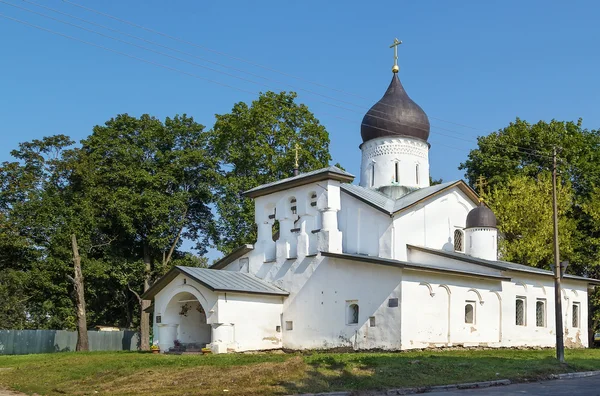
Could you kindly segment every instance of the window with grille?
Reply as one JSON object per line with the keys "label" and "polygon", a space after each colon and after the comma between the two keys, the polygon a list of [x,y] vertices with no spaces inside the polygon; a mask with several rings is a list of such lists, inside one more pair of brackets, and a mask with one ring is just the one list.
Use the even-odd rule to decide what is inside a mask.
{"label": "window with grille", "polygon": [[475,322],[475,302],[471,301],[467,301],[465,305],[465,323],[468,324],[474,324]]}
{"label": "window with grille", "polygon": [[463,252],[464,251],[463,240],[464,236],[462,231],[458,229],[454,231],[454,250],[459,252]]}
{"label": "window with grille", "polygon": [[536,303],[536,326],[539,327],[545,327],[546,325],[546,305],[545,300],[538,300]]}
{"label": "window with grille", "polygon": [[525,326],[526,324],[526,317],[525,302],[525,298],[517,298],[516,301],[516,322],[515,320],[516,325],[521,326]]}
{"label": "window with grille", "polygon": [[354,303],[353,303],[348,306],[347,324],[358,324],[359,318],[359,308],[358,304]]}
{"label": "window with grille", "polygon": [[296,202],[297,202],[295,198],[291,198],[290,201],[290,209],[292,214],[295,215],[297,214],[297,206]]}
{"label": "window with grille", "polygon": [[577,302],[572,304],[572,327],[577,328],[581,327],[580,326],[580,304]]}

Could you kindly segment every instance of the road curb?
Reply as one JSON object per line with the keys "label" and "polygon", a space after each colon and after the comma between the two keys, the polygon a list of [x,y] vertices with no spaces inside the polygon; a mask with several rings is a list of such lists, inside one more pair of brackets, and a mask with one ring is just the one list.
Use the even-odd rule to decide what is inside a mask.
{"label": "road curb", "polygon": [[[506,379],[501,380],[487,381],[480,382],[466,383],[447,385],[416,387],[406,388],[390,389],[383,391],[363,391],[370,396],[406,395],[432,392],[439,391],[462,390],[467,389],[485,388],[490,387],[508,385],[512,383],[510,380]],[[351,396],[357,393],[357,391],[343,391],[339,392],[320,393],[312,394],[303,394],[299,396]]]}
{"label": "road curb", "polygon": [[600,371],[589,371],[587,372],[581,372],[567,373],[555,375],[551,375],[550,374],[549,379],[571,379],[588,377],[598,375],[600,375]]}
{"label": "road curb", "polygon": [[[363,393],[372,396],[384,396],[417,394],[433,392],[448,391],[483,388],[498,386],[505,386],[513,383],[511,380],[505,379],[500,380],[466,383],[447,385],[391,389],[383,391],[346,391],[310,394],[303,394],[299,396],[350,396]],[[589,371],[585,372],[579,372],[559,374],[548,375],[545,380],[572,379],[581,378],[600,375],[600,371]]]}

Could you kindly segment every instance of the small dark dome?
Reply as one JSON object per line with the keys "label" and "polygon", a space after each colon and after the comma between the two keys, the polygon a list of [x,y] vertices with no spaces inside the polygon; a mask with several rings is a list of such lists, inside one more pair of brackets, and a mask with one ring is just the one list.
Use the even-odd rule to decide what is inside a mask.
{"label": "small dark dome", "polygon": [[468,213],[466,221],[466,228],[474,228],[483,227],[496,228],[497,224],[497,220],[495,214],[488,207],[481,203],[479,206],[473,209]]}
{"label": "small dark dome", "polygon": [[404,136],[411,137],[427,141],[430,131],[430,126],[428,118],[425,112],[408,96],[396,74],[394,74],[391,82],[383,97],[374,105],[370,109],[363,118],[361,126],[361,134],[363,142],[382,137]]}

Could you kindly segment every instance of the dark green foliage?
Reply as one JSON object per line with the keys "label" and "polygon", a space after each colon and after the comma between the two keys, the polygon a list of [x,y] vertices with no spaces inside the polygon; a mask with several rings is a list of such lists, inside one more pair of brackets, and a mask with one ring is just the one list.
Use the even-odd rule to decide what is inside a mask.
{"label": "dark green foliage", "polygon": [[216,204],[219,217],[214,231],[217,246],[222,252],[227,253],[244,243],[250,243],[255,240],[256,232],[254,221],[254,205],[252,200],[241,196],[243,192],[259,185],[292,176],[295,162],[295,148],[298,143],[299,171],[304,172],[328,166],[331,157],[329,153],[329,137],[325,128],[304,105],[295,103],[296,94],[283,92],[279,93],[268,92],[263,94],[249,106],[242,102],[235,104],[231,112],[223,115],[216,115],[216,122],[211,133],[212,154],[219,159],[219,178],[215,184]]}
{"label": "dark green foliage", "polygon": [[[600,274],[600,167],[600,131],[582,129],[581,122],[541,121],[533,125],[517,118],[512,124],[502,130],[478,138],[478,148],[471,151],[467,160],[461,166],[472,187],[479,175],[485,176],[488,182],[488,200],[499,219],[499,229],[504,237],[500,245],[503,258],[548,269],[553,259],[551,190],[552,148],[556,145],[558,153],[559,192],[558,196],[561,260],[570,260],[569,273],[599,278]],[[593,323],[600,323],[600,297],[591,295]]]}

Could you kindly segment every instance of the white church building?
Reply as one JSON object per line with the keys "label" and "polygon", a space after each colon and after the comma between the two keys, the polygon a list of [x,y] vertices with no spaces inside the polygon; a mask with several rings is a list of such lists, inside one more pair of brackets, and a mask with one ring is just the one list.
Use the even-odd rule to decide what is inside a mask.
{"label": "white church building", "polygon": [[[428,144],[430,127],[427,115],[406,93],[394,68],[393,80],[382,98],[367,112],[361,125],[362,159],[359,184],[352,184],[354,176],[333,166],[252,188],[244,194],[254,200],[258,235],[256,243],[244,245],[208,268],[175,267],[146,291],[142,298],[153,301],[154,337],[163,352],[176,343],[208,346],[214,353],[274,349],[322,349],[337,348],[404,350],[418,348],[461,346],[513,347],[517,346],[555,346],[554,279],[551,271],[498,260],[496,217],[475,192],[462,180],[430,186]],[[588,291],[600,281],[566,274],[562,279],[564,343],[569,347],[588,346]],[[274,222],[280,227],[274,241]]]}

